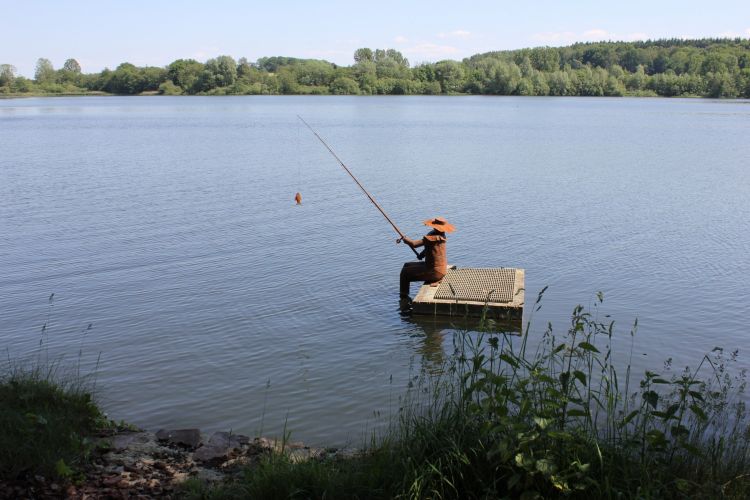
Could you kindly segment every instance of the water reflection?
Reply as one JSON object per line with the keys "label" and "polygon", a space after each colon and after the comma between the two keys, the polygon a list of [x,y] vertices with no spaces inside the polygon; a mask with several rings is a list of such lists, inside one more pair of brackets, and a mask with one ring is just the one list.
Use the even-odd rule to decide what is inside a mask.
{"label": "water reflection", "polygon": [[505,333],[518,335],[522,334],[522,318],[500,322],[490,321],[482,325],[479,318],[438,316],[434,315],[410,315],[402,317],[402,322],[407,325],[410,336],[422,340],[416,347],[416,352],[422,359],[426,369],[431,372],[437,372],[443,367],[446,360],[446,356],[453,351],[453,340],[456,333],[463,332],[483,332],[495,334]]}

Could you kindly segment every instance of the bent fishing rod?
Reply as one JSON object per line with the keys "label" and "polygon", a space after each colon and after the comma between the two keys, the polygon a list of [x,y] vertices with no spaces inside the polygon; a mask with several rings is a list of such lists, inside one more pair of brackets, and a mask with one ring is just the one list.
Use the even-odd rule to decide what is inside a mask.
{"label": "bent fishing rod", "polygon": [[[373,204],[391,225],[401,238],[397,241],[402,241],[405,237],[400,230],[380,206],[349,169],[320,135],[299,115],[296,116],[302,121],[333,156],[364,193]],[[413,252],[419,257],[419,253],[414,248],[410,247]]]}

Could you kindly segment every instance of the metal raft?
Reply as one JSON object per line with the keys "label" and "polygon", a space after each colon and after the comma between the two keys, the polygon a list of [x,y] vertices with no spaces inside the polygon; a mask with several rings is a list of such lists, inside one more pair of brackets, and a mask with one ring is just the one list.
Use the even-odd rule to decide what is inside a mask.
{"label": "metal raft", "polygon": [[481,316],[486,309],[486,316],[495,319],[518,319],[522,317],[524,301],[524,270],[512,268],[461,268],[451,267],[439,284],[424,284],[420,289],[412,304],[413,314],[462,317],[467,316],[474,317]]}

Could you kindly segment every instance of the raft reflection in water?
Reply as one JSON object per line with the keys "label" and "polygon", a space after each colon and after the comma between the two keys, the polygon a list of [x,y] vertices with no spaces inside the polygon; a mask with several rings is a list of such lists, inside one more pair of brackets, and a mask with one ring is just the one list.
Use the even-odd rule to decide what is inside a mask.
{"label": "raft reflection in water", "polygon": [[521,335],[523,331],[522,324],[522,317],[501,321],[486,320],[483,324],[478,318],[464,317],[448,317],[436,315],[429,316],[425,315],[402,316],[402,322],[411,325],[410,336],[414,338],[421,338],[422,342],[417,348],[417,353],[427,362],[429,370],[439,370],[444,364],[446,360],[446,354],[450,354],[452,347],[452,336],[459,332],[465,332],[471,335],[485,335],[504,334]]}

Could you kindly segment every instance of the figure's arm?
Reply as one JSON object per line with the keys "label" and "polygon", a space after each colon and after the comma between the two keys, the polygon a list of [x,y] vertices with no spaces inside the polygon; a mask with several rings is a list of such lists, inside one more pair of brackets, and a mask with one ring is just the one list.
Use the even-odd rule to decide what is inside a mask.
{"label": "figure's arm", "polygon": [[[397,240],[397,244],[403,241],[409,246],[413,249],[419,247],[424,246],[424,239],[417,240],[415,241],[405,236]],[[421,252],[417,254],[417,258],[420,260],[424,259],[425,255],[426,249]]]}
{"label": "figure's arm", "polygon": [[423,239],[417,240],[416,241],[404,236],[402,239],[406,244],[412,248],[417,248],[423,246],[424,246],[424,241]]}

